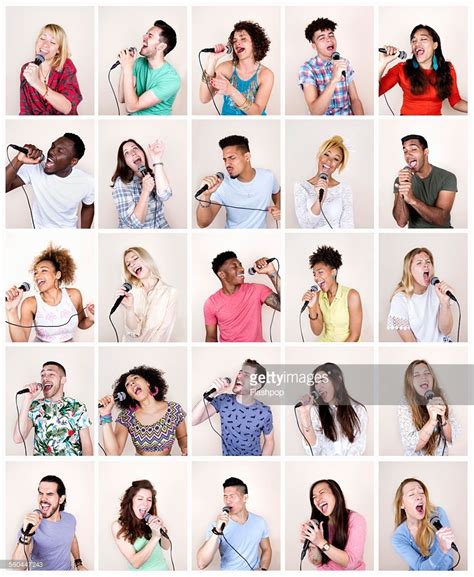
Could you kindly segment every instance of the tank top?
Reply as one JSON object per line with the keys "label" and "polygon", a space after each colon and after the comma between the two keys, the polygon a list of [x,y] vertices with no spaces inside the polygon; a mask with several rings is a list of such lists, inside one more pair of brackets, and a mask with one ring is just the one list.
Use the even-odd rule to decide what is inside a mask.
{"label": "tank top", "polygon": [[[140,570],[167,571],[168,567],[162,551],[161,547],[158,543],[154,548],[151,554],[148,558],[139,568],[135,568],[131,565],[129,565],[129,569],[134,570]],[[146,545],[149,541],[144,537],[139,537],[133,544],[135,551],[138,552],[142,550]]]}
{"label": "tank top", "polygon": [[324,321],[324,325],[323,332],[319,340],[323,342],[343,342],[349,335],[349,318],[348,295],[350,288],[339,285],[333,302],[329,303],[326,293],[322,292],[319,299],[319,305]]}
{"label": "tank top", "polygon": [[[254,103],[259,86],[258,79],[258,75],[261,65],[259,62],[257,69],[250,79],[246,80],[243,80],[239,77],[235,66],[233,67],[233,71],[229,82],[244,96],[251,102]],[[223,115],[247,115],[238,108],[230,96],[224,95],[223,105],[221,113]],[[266,115],[266,110],[264,110],[261,115]]]}
{"label": "tank top", "polygon": [[34,322],[36,329],[36,340],[42,342],[57,343],[71,341],[73,338],[74,332],[78,326],[78,319],[77,312],[69,296],[66,288],[61,289],[61,300],[58,304],[54,306],[46,304],[42,299],[40,295],[35,295],[36,303],[36,312]]}

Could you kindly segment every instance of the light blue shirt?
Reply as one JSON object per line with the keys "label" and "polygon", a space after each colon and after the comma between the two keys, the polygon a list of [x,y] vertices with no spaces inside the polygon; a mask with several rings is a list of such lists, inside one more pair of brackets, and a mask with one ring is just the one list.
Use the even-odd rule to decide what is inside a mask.
{"label": "light blue shirt", "polygon": [[[219,550],[221,558],[220,569],[226,571],[250,571],[249,564],[253,570],[257,570],[260,566],[259,545],[261,540],[269,536],[268,529],[266,522],[262,517],[249,512],[247,521],[242,525],[230,519],[228,524],[224,530],[224,535],[228,542],[248,561],[249,566],[226,542],[221,535],[219,538]],[[209,526],[207,531],[206,540],[210,538],[215,522]]]}
{"label": "light blue shirt", "polygon": [[[222,183],[216,191],[211,195],[211,201],[221,204],[242,207],[246,209],[232,208],[226,207],[226,221],[225,228],[266,228],[266,218],[267,214],[266,210],[272,203],[272,194],[279,192],[280,188],[279,184],[275,176],[271,170],[257,168],[255,176],[250,182],[241,182],[237,178],[231,179],[227,174]],[[261,209],[259,210],[248,210],[250,209]]]}
{"label": "light blue shirt", "polygon": [[[409,530],[406,521],[397,527],[391,539],[392,543],[395,550],[404,560],[409,565],[409,570],[422,571],[446,571],[451,569],[455,563],[450,552],[444,554],[440,549],[438,541],[436,537],[430,549],[430,556],[423,557],[414,539]],[[450,527],[449,521],[445,512],[442,508],[437,507],[436,512],[443,526],[443,527]]]}

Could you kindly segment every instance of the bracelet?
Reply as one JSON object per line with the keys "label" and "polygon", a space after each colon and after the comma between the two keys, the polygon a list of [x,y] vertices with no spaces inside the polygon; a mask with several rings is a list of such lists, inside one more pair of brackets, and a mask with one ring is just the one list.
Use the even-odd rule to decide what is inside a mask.
{"label": "bracelet", "polygon": [[49,87],[50,86],[46,85],[46,89],[44,94],[42,96],[43,99],[46,99],[46,97],[49,91]]}
{"label": "bracelet", "polygon": [[74,560],[75,567],[82,566],[83,564],[82,559],[80,558],[78,558]]}
{"label": "bracelet", "polygon": [[21,535],[19,538],[19,543],[23,544],[24,545],[29,545],[31,542],[31,536]]}
{"label": "bracelet", "polygon": [[111,413],[107,415],[100,415],[99,418],[100,422],[99,423],[100,425],[109,424],[113,422]]}
{"label": "bracelet", "polygon": [[252,103],[251,101],[246,98],[248,97],[244,97],[244,102],[240,105],[235,105],[243,112],[247,112],[247,110],[251,107]]}
{"label": "bracelet", "polygon": [[212,205],[210,204],[212,203],[204,201],[205,204],[203,204],[203,201],[199,201],[199,204],[201,208],[208,208]]}
{"label": "bracelet", "polygon": [[164,166],[164,163],[162,162],[156,162],[155,164],[154,162],[152,166],[154,167],[158,165]]}
{"label": "bracelet", "polygon": [[205,82],[207,85],[209,82],[214,76],[211,77],[207,72],[208,71],[203,70],[202,76],[201,78],[201,82]]}
{"label": "bracelet", "polygon": [[273,279],[277,277],[278,275],[277,271],[275,271],[273,272],[268,275],[269,277],[269,278]]}
{"label": "bracelet", "polygon": [[319,315],[318,314],[317,312],[315,317],[312,317],[310,313],[308,313],[308,315],[309,319],[315,321],[313,320],[317,320]]}

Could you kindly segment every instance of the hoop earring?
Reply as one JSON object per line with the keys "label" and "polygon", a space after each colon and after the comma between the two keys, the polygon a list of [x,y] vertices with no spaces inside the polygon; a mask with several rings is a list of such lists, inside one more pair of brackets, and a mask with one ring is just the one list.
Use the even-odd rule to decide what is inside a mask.
{"label": "hoop earring", "polygon": [[437,71],[439,67],[437,57],[435,53],[432,60],[432,66],[434,71]]}

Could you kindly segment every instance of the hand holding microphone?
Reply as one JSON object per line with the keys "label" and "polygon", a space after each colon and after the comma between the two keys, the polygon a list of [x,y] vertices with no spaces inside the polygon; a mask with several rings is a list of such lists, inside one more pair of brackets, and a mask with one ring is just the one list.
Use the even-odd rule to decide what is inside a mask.
{"label": "hand holding microphone", "polygon": [[211,384],[211,388],[203,394],[204,399],[208,401],[210,400],[211,395],[215,394],[217,395],[225,393],[232,393],[233,385],[231,379],[228,377],[221,377],[214,379]]}
{"label": "hand holding microphone", "polygon": [[103,410],[98,413],[103,416],[110,414],[116,402],[120,402],[126,400],[126,393],[122,391],[117,392],[112,395],[107,395],[101,398],[98,403],[98,408]]}
{"label": "hand holding microphone", "polygon": [[224,530],[229,521],[230,517],[229,518],[230,508],[226,506],[222,507],[222,511],[218,516],[216,520],[216,529],[219,533],[223,533]]}
{"label": "hand holding microphone", "polygon": [[123,70],[127,68],[132,69],[135,61],[138,56],[138,52],[136,48],[130,47],[131,48],[121,50],[118,55],[118,59],[112,67],[112,70],[120,64]]}
{"label": "hand holding microphone", "polygon": [[205,48],[200,51],[204,53],[209,53],[209,59],[213,59],[216,61],[220,59],[224,54],[232,54],[232,46],[229,44],[225,44],[220,43],[213,46],[215,47]]}
{"label": "hand holding microphone", "polygon": [[379,60],[385,62],[383,63],[388,63],[398,58],[401,60],[405,60],[407,58],[407,54],[405,51],[401,50],[393,46],[386,45],[378,49],[379,53]]}
{"label": "hand holding microphone", "polygon": [[277,271],[272,263],[277,257],[262,257],[254,262],[254,266],[248,269],[248,274],[252,275],[257,274],[265,274],[270,275]]}
{"label": "hand holding microphone", "polygon": [[310,309],[315,307],[318,302],[320,289],[319,285],[317,283],[311,286],[309,291],[305,292],[302,298],[304,302],[300,312],[301,315],[304,311],[308,305]]}
{"label": "hand holding microphone", "polygon": [[327,194],[328,184],[328,175],[324,172],[319,174],[318,181],[317,181],[315,186],[317,191],[318,191],[318,198],[319,204],[322,204],[325,199]]}
{"label": "hand holding microphone", "polygon": [[26,399],[27,401],[31,401],[34,400],[43,389],[43,384],[41,383],[36,383],[36,382],[28,385],[22,389],[17,392],[16,395],[27,394]]}
{"label": "hand holding microphone", "polygon": [[161,519],[157,516],[151,515],[150,513],[146,513],[144,517],[145,522],[151,529],[153,534],[158,537],[163,536],[169,540],[168,534],[166,529]]}
{"label": "hand holding microphone", "polygon": [[218,188],[224,179],[224,175],[222,172],[218,172],[214,175],[208,176],[203,179],[201,185],[200,189],[195,193],[195,198],[202,201],[209,201],[211,196]]}
{"label": "hand holding microphone", "polygon": [[346,72],[348,63],[346,59],[341,58],[340,52],[334,51],[331,56],[331,60],[333,61],[333,74],[332,79],[334,82],[338,82],[342,80],[342,79],[346,80]]}
{"label": "hand holding microphone", "polygon": [[435,512],[430,517],[430,522],[437,530],[436,536],[439,542],[441,550],[446,554],[451,548],[459,553],[459,549],[454,542],[454,534],[451,528],[443,526],[439,517]]}
{"label": "hand holding microphone", "polygon": [[438,277],[434,276],[431,280],[431,285],[435,286],[436,293],[439,299],[441,304],[448,305],[450,300],[450,299],[456,302],[458,302],[452,291],[452,287],[451,287],[445,282],[440,281]]}
{"label": "hand holding microphone", "polygon": [[43,518],[42,514],[40,509],[36,509],[24,517],[22,529],[25,536],[30,536],[34,534],[39,526]]}
{"label": "hand holding microphone", "polygon": [[23,164],[38,164],[44,160],[44,153],[39,149],[35,146],[31,144],[26,144],[23,146],[16,145],[11,143],[9,146],[20,153],[17,156],[17,160]]}
{"label": "hand holding microphone", "polygon": [[125,308],[130,308],[130,306],[133,306],[133,295],[128,294],[132,287],[131,283],[125,282],[122,286],[116,293],[116,300],[108,316],[110,316],[116,311],[118,307],[127,296],[130,300],[124,303]]}
{"label": "hand holding microphone", "polygon": [[407,204],[411,204],[415,197],[413,193],[412,184],[413,172],[409,166],[405,166],[398,174],[398,183],[396,186],[400,195]]}
{"label": "hand holding microphone", "polygon": [[6,311],[14,310],[18,307],[22,299],[24,292],[28,292],[30,290],[30,286],[28,282],[24,282],[18,287],[15,285],[6,291],[5,301],[6,303]]}

